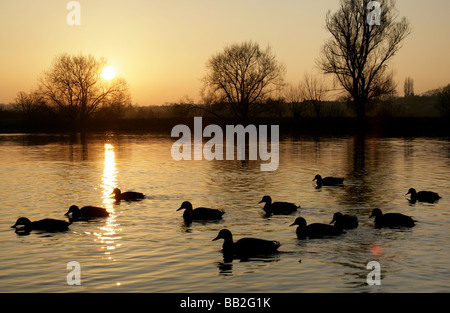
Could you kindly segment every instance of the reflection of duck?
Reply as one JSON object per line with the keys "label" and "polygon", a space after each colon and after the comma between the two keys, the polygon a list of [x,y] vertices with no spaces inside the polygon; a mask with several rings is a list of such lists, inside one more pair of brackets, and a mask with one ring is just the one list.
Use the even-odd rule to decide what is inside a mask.
{"label": "reflection of duck", "polygon": [[131,191],[123,192],[123,194],[119,188],[115,188],[112,193],[113,194],[115,195],[115,200],[118,201],[122,200],[127,201],[132,201],[144,199],[144,197],[145,197],[143,193]]}
{"label": "reflection of duck", "polygon": [[337,225],[343,229],[349,229],[356,228],[358,225],[358,220],[357,216],[353,215],[344,215],[340,212],[336,212],[333,216],[333,218],[331,222],[330,223],[331,225],[334,221],[335,222],[335,226]]}
{"label": "reflection of duck", "polygon": [[177,211],[184,209],[185,209],[183,216],[184,219],[189,221],[194,220],[217,220],[222,219],[222,215],[226,213],[222,210],[214,209],[202,207],[196,208],[194,210],[192,204],[188,201],[184,201],[180,207]]}
{"label": "reflection of duck", "polygon": [[222,229],[219,233],[217,237],[212,240],[224,239],[222,250],[224,254],[229,256],[233,255],[240,256],[254,256],[270,254],[276,253],[281,244],[277,241],[268,240],[255,238],[242,238],[235,242],[233,240],[232,233],[227,229]]}
{"label": "reflection of duck", "polygon": [[298,206],[292,203],[286,202],[272,202],[272,201],[271,197],[266,195],[262,199],[259,203],[265,203],[264,210],[268,215],[273,214],[290,214],[296,211],[301,206]]}
{"label": "reflection of duck", "polygon": [[404,215],[400,213],[389,213],[383,214],[379,208],[374,208],[370,217],[375,217],[375,228],[390,227],[390,228],[399,227],[412,227],[415,225],[415,221],[409,216]]}
{"label": "reflection of duck", "polygon": [[321,175],[316,175],[313,180],[314,181],[316,181],[317,185],[317,187],[328,186],[339,186],[343,185],[344,178],[332,177],[328,177],[322,178]]}
{"label": "reflection of duck", "polygon": [[86,206],[81,208],[81,209],[77,206],[76,205],[72,205],[69,209],[65,216],[70,216],[72,220],[77,221],[75,220],[94,218],[101,217],[105,217],[109,216],[109,214],[105,208],[90,206]]}
{"label": "reflection of duck", "polygon": [[302,217],[298,217],[290,226],[298,225],[296,232],[298,239],[305,239],[306,237],[313,238],[318,238],[328,236],[334,236],[339,235],[343,233],[343,229],[338,225],[331,225],[327,224],[315,223],[307,225],[306,220]]}
{"label": "reflection of duck", "polygon": [[28,218],[24,217],[20,217],[16,222],[11,228],[15,228],[17,231],[22,230],[26,232],[29,232],[33,230],[40,230],[48,232],[66,231],[71,223],[66,221],[53,219],[48,218],[37,221],[31,222]]}
{"label": "reflection of duck", "polygon": [[438,201],[441,197],[437,193],[430,191],[421,191],[417,192],[414,188],[410,188],[407,193],[406,195],[410,194],[411,196],[411,201],[413,202],[417,201],[422,202],[430,202],[430,203]]}

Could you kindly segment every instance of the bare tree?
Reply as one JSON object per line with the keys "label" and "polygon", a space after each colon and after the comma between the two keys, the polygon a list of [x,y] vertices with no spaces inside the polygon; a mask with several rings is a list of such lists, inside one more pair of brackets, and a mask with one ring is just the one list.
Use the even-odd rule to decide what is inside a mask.
{"label": "bare tree", "polygon": [[305,91],[303,83],[299,83],[295,85],[293,84],[287,84],[287,85],[284,91],[284,98],[294,118],[299,118],[302,114],[305,109],[305,102],[304,104],[305,96]]}
{"label": "bare tree", "polygon": [[20,112],[26,117],[33,117],[47,110],[48,108],[42,95],[38,91],[34,91],[27,93],[21,90],[17,95],[14,101],[13,106],[16,110]]}
{"label": "bare tree", "polygon": [[436,108],[438,109],[441,114],[441,116],[446,118],[450,118],[450,84],[448,84],[448,85],[440,89],[438,93],[437,94],[437,99]]}
{"label": "bare tree", "polygon": [[124,79],[118,77],[108,80],[102,78],[101,73],[107,64],[106,60],[102,58],[98,59],[91,55],[85,56],[81,55],[74,55],[62,54],[55,59],[50,71],[45,72],[39,83],[40,91],[47,101],[55,106],[62,115],[81,122],[82,123],[98,109],[101,105],[113,102],[117,105],[117,101],[120,101],[129,99],[127,85]]}
{"label": "bare tree", "polygon": [[[325,44],[322,50],[321,57],[317,62],[325,74],[333,74],[340,84],[351,96],[354,109],[358,117],[365,117],[367,104],[373,99],[385,94],[391,93],[395,88],[392,72],[388,71],[389,62],[401,47],[401,43],[410,32],[409,22],[404,18],[397,22],[397,13],[394,0],[380,0],[376,2],[380,4],[379,13],[372,7],[368,6],[369,0],[341,0],[339,10],[333,14],[329,11],[326,17],[326,29],[333,35]],[[375,12],[380,14],[380,25],[368,22]]]}
{"label": "bare tree", "polygon": [[414,96],[414,80],[410,77],[406,77],[404,83],[404,96],[407,97]]}
{"label": "bare tree", "polygon": [[245,42],[240,44],[235,44],[225,47],[223,51],[218,53],[210,58],[207,63],[207,68],[208,72],[204,79],[204,88],[203,90],[204,98],[209,98],[213,97],[218,102],[225,102],[229,104],[234,114],[238,117],[244,120],[255,111],[256,104],[264,99],[274,92],[282,87],[283,83],[285,68],[277,61],[275,56],[269,46],[263,51],[257,43],[249,42]]}
{"label": "bare tree", "polygon": [[311,73],[305,73],[304,80],[305,100],[312,105],[317,118],[320,117],[323,101],[325,96],[328,91],[328,88],[325,83],[323,79],[319,78]]}

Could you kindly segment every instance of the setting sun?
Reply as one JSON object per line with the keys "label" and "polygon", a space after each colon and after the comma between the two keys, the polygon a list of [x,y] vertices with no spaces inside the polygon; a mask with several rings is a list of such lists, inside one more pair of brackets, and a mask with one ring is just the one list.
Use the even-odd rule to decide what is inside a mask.
{"label": "setting sun", "polygon": [[101,75],[103,79],[109,80],[113,79],[116,75],[116,71],[114,67],[113,66],[109,66],[105,68],[104,68]]}

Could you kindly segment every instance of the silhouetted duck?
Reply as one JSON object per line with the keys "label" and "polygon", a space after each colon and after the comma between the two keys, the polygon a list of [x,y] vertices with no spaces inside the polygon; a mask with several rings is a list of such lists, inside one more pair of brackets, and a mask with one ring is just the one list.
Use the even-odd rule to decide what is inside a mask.
{"label": "silhouetted duck", "polygon": [[180,207],[177,211],[184,209],[185,209],[183,216],[184,219],[189,221],[194,220],[217,220],[222,219],[222,215],[226,213],[222,210],[200,207],[193,209],[193,208],[192,204],[188,201],[184,201]]}
{"label": "silhouetted duck", "polygon": [[410,194],[411,196],[411,202],[419,201],[420,202],[430,202],[430,203],[438,201],[441,197],[437,193],[430,191],[421,191],[417,192],[414,188],[410,188],[407,193],[406,195]]}
{"label": "silhouetted duck", "polygon": [[77,206],[76,205],[72,205],[69,209],[65,216],[69,216],[74,221],[82,219],[96,218],[101,217],[105,217],[109,216],[109,214],[105,208],[90,206],[86,206],[81,208],[81,209]]}
{"label": "silhouetted duck", "polygon": [[20,217],[16,222],[11,228],[15,228],[17,232],[19,230],[24,230],[25,232],[29,232],[33,230],[40,230],[48,232],[66,231],[71,223],[66,221],[53,219],[48,218],[37,221],[31,222],[28,218],[24,217]]}
{"label": "silhouetted duck", "polygon": [[332,177],[328,177],[322,178],[321,175],[316,175],[313,180],[314,181],[316,181],[317,185],[317,187],[328,186],[342,186],[343,184],[344,178]]}
{"label": "silhouetted duck", "polygon": [[271,254],[276,253],[281,244],[277,241],[253,238],[242,238],[235,242],[233,240],[232,233],[227,229],[222,229],[219,233],[217,237],[212,240],[224,239],[222,250],[225,255],[246,256],[255,256],[260,255]]}
{"label": "silhouetted duck", "polygon": [[298,217],[290,226],[298,225],[296,232],[298,239],[305,239],[306,237],[313,238],[318,238],[328,236],[335,236],[344,233],[342,228],[338,225],[332,225],[319,223],[315,223],[307,225],[306,220],[302,217]]}
{"label": "silhouetted duck", "polygon": [[123,192],[123,194],[119,188],[115,188],[112,193],[113,195],[114,193],[116,201],[124,200],[125,201],[132,201],[144,199],[144,197],[145,197],[143,193],[131,191]]}
{"label": "silhouetted duck", "polygon": [[336,225],[339,227],[343,229],[349,229],[356,228],[358,225],[358,220],[357,216],[353,215],[344,215],[339,212],[335,212],[337,213],[334,213],[332,221],[330,223],[331,225],[334,221],[335,223],[335,227]]}
{"label": "silhouetted duck", "polygon": [[383,214],[379,208],[374,208],[370,217],[375,217],[375,228],[390,227],[390,228],[399,227],[412,227],[415,225],[415,221],[409,216],[404,215],[400,213],[389,213]]}
{"label": "silhouetted duck", "polygon": [[263,208],[266,213],[266,214],[270,215],[271,214],[290,214],[296,211],[296,210],[301,207],[295,204],[287,202],[272,202],[272,201],[271,197],[266,195],[262,199],[259,203],[265,203],[264,208]]}

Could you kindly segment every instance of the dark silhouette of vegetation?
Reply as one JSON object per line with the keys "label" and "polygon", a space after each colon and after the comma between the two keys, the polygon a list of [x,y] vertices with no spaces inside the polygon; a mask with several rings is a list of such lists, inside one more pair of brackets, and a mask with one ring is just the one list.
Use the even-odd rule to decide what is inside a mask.
{"label": "dark silhouette of vegetation", "polygon": [[326,28],[332,36],[324,45],[321,56],[317,63],[325,74],[332,74],[351,97],[353,108],[358,117],[366,117],[367,105],[381,96],[392,93],[395,89],[392,72],[388,71],[389,62],[401,47],[401,43],[410,32],[409,22],[404,18],[396,22],[397,14],[394,0],[380,0],[381,14],[380,25],[369,25],[368,17],[372,12],[367,9],[368,0],[341,0],[339,10],[335,13],[328,12],[325,22]]}
{"label": "dark silhouette of vegetation", "polygon": [[406,77],[404,83],[404,95],[405,97],[409,97],[414,96],[414,80],[410,77]]}
{"label": "dark silhouette of vegetation", "polygon": [[98,110],[102,106],[113,108],[116,110],[119,106],[127,105],[130,101],[127,84],[123,78],[118,77],[108,80],[102,78],[102,70],[107,66],[107,62],[104,58],[97,59],[93,56],[62,54],[56,57],[50,70],[46,71],[39,82],[39,94],[61,116],[68,118],[73,121],[77,121],[81,125]]}
{"label": "dark silhouette of vegetation", "polygon": [[284,66],[277,61],[275,56],[268,46],[264,51],[260,48],[259,44],[251,42],[245,42],[240,44],[235,44],[225,47],[223,51],[218,53],[210,58],[207,63],[207,74],[204,78],[204,98],[210,103],[214,102],[219,103],[228,103],[234,115],[240,119],[245,120],[250,116],[255,114],[258,110],[258,104],[278,90],[283,86],[283,82],[285,70]]}

